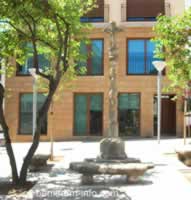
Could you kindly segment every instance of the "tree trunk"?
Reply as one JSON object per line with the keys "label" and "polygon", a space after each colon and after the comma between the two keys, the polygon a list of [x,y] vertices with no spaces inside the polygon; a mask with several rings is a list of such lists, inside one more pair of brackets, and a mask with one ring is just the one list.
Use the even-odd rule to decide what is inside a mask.
{"label": "tree trunk", "polygon": [[52,82],[50,81],[49,89],[49,93],[44,104],[39,112],[37,120],[37,122],[35,134],[33,140],[33,142],[24,160],[20,173],[20,183],[21,185],[25,183],[27,178],[27,171],[30,164],[30,162],[35,152],[38,147],[40,140],[40,132],[43,121],[47,114],[49,109],[54,95],[56,91],[58,85],[60,81],[60,76],[58,79]]}
{"label": "tree trunk", "polygon": [[1,83],[0,86],[0,123],[2,127],[4,135],[5,141],[5,145],[6,149],[9,159],[11,167],[12,176],[12,180],[14,184],[18,184],[19,183],[19,179],[18,174],[16,162],[14,154],[10,137],[9,133],[9,129],[6,122],[3,109],[4,90],[4,88]]}

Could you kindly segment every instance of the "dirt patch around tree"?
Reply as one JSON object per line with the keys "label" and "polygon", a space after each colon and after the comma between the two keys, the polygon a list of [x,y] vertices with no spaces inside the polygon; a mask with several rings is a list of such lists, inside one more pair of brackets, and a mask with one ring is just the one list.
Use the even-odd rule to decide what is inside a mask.
{"label": "dirt patch around tree", "polygon": [[12,195],[21,194],[29,191],[36,183],[37,182],[27,182],[25,185],[21,186],[15,185],[10,182],[1,182],[0,185],[0,195]]}

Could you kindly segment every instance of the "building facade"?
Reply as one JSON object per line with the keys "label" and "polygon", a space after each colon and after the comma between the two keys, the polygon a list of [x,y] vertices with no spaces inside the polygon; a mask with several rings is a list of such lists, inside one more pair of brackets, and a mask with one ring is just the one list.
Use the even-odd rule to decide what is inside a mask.
{"label": "building facade", "polygon": [[[185,8],[185,2],[181,0],[98,0],[99,7],[81,19],[83,23],[90,22],[93,24],[94,28],[89,36],[92,41],[90,45],[86,46],[82,44],[81,49],[82,53],[93,52],[88,58],[87,65],[87,74],[79,77],[73,83],[73,88],[65,88],[62,94],[59,94],[60,98],[53,103],[43,127],[41,139],[45,141],[50,139],[52,134],[55,141],[61,140],[78,139],[89,137],[103,137],[107,135],[109,123],[109,108],[108,104],[109,84],[109,34],[104,31],[112,20],[123,30],[116,34],[116,44],[118,48],[117,69],[118,105],[118,113],[119,135],[123,137],[152,137],[156,135],[157,119],[156,107],[157,79],[157,74],[151,62],[155,60],[154,55],[155,44],[150,40],[154,37],[153,27],[156,22],[156,16],[161,13],[171,16],[181,14]],[[27,67],[30,67],[30,59],[25,67],[19,67],[15,76],[6,80],[6,85],[9,94],[5,104],[6,118],[10,128],[10,131],[13,141],[32,141],[32,77],[28,75]],[[162,136],[182,136],[183,128],[183,104],[181,100],[173,101],[174,93],[163,93],[162,104]],[[167,68],[163,74],[163,88],[169,83],[166,75],[168,72]],[[42,94],[38,94],[38,106],[39,108],[45,98]],[[41,61],[46,63],[46,61],[41,55]]]}

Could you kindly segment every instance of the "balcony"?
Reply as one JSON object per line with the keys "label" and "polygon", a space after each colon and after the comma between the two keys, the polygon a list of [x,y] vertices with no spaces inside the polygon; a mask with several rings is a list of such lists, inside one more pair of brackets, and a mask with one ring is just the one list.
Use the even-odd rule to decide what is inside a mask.
{"label": "balcony", "polygon": [[[95,7],[92,11],[88,12],[86,16],[81,17],[81,22],[97,23],[102,22],[109,22],[109,6],[108,4],[98,3],[98,5],[96,9]],[[97,1],[100,2],[104,2],[102,1]]]}
{"label": "balcony", "polygon": [[121,21],[124,22],[151,22],[156,21],[156,17],[160,14],[166,14],[167,16],[171,16],[171,8],[170,3],[166,2],[163,0],[152,0],[154,1],[148,0],[128,0],[127,3],[122,4],[121,7]]}

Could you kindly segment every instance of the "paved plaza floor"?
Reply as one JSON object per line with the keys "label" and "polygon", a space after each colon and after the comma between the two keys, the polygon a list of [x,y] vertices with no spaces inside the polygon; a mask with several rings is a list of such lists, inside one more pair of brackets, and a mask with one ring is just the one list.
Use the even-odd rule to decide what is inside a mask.
{"label": "paved plaza floor", "polygon": [[[54,143],[54,153],[57,157],[62,158],[59,162],[49,163],[52,164],[52,168],[42,173],[37,173],[29,174],[29,180],[34,181],[38,180],[37,184],[32,188],[29,192],[15,196],[15,195],[0,196],[0,199],[33,199],[37,200],[44,199],[65,199],[102,200],[106,199],[111,200],[178,200],[191,200],[191,184],[185,176],[185,174],[191,174],[191,169],[179,162],[175,154],[175,149],[183,144],[183,139],[162,139],[160,145],[153,139],[144,139],[142,140],[130,140],[126,141],[126,151],[128,156],[139,158],[144,162],[151,162],[155,164],[155,168],[147,172],[145,176],[141,178],[137,184],[127,184],[124,176],[95,176],[95,184],[88,186],[81,185],[80,180],[80,175],[68,170],[69,163],[73,161],[81,161],[85,158],[95,158],[99,153],[99,142],[95,142],[91,141],[87,142],[82,141],[68,142],[58,142]],[[0,146],[0,155],[1,159],[0,166],[0,177],[1,181],[6,180],[10,177],[10,169],[5,149]],[[18,165],[20,167],[25,153],[29,147],[30,143],[18,143],[14,145],[14,150],[16,154]],[[50,149],[50,143],[41,143],[38,149],[38,153],[49,153]]]}

